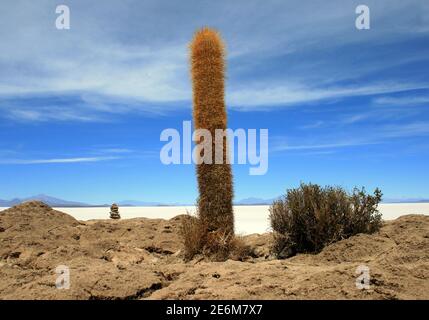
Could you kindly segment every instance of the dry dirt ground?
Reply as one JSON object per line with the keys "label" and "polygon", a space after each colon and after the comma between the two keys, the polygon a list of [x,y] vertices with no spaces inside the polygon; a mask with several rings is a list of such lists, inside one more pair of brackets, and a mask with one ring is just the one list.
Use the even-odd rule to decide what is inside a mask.
{"label": "dry dirt ground", "polygon": [[[169,220],[140,218],[125,220],[98,220],[81,222],[64,213],[56,211],[39,202],[29,202],[0,213],[0,299],[429,299],[429,216],[417,215],[403,216],[384,225],[379,233],[372,235],[358,235],[326,247],[319,255],[302,254],[286,260],[276,260],[269,256],[270,234],[245,236],[245,242],[254,248],[255,256],[244,261],[209,262],[199,257],[185,264],[180,255],[181,243],[178,232],[182,215]],[[58,276],[54,271],[58,265],[67,265],[70,271],[70,289],[57,289],[55,283]],[[370,286],[369,290],[357,290],[356,285],[356,268],[362,264],[369,268]]]}

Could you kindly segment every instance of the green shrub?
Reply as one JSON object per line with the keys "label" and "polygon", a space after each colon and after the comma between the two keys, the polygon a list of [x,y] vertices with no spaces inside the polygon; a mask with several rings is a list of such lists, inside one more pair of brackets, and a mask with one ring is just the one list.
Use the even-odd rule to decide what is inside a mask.
{"label": "green shrub", "polygon": [[316,253],[321,251],[324,246],[360,233],[373,233],[381,228],[381,214],[376,210],[382,197],[381,191],[377,188],[373,195],[366,194],[365,189],[359,189],[355,188],[351,194],[340,187],[333,187],[329,186],[323,187],[312,184],[301,184],[300,188],[288,190],[286,195],[282,199],[275,201],[270,208],[270,213],[269,217],[274,237],[272,252],[279,258],[285,258],[300,253]]}

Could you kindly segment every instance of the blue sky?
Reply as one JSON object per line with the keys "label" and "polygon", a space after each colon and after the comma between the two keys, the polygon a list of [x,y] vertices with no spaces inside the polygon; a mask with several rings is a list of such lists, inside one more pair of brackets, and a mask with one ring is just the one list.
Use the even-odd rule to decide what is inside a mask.
{"label": "blue sky", "polygon": [[227,104],[230,129],[269,128],[269,170],[265,176],[249,176],[248,166],[238,165],[233,166],[236,200],[248,197],[272,198],[303,182],[340,185],[345,187],[364,186],[371,190],[379,186],[387,198],[429,198],[429,174],[426,166],[429,153],[429,1],[364,1],[370,8],[371,30],[355,29],[355,8],[361,1],[118,1],[61,1],[71,9],[71,30],[56,30],[55,25],[57,1],[4,1],[0,5],[0,179],[0,200],[43,193],[62,198],[93,203],[102,203],[130,199],[149,201],[193,203],[197,195],[194,165],[163,165],[158,156],[163,143],[158,140],[161,130],[168,128],[181,129],[182,121],[191,120],[191,89],[188,60],[188,44],[195,30],[206,25],[217,28],[224,37],[227,47]]}

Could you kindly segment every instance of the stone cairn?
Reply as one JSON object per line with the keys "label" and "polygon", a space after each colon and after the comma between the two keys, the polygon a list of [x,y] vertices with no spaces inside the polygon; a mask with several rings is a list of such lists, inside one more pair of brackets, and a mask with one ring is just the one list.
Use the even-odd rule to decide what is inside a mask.
{"label": "stone cairn", "polygon": [[119,219],[121,218],[119,213],[119,209],[118,205],[114,203],[114,205],[113,203],[110,209],[110,218],[113,219]]}

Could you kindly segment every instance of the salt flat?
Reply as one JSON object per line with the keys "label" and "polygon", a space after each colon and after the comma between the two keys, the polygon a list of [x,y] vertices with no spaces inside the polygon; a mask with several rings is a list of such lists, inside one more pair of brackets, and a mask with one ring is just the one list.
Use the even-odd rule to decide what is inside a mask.
{"label": "salt flat", "polygon": [[[236,223],[236,232],[242,234],[263,233],[269,231],[269,223],[268,219],[269,211],[269,206],[264,205],[258,206],[234,206],[235,219]],[[181,206],[161,207],[157,207],[120,207],[120,212],[122,219],[127,219],[141,217],[169,219],[180,214],[195,213],[195,206]],[[379,209],[385,220],[391,220],[407,214],[420,214],[429,215],[429,203],[398,203],[390,204],[380,204]],[[69,214],[79,220],[104,219],[109,219],[109,208],[105,207],[84,207],[82,208],[55,208],[55,209]],[[2,210],[7,208],[0,208]]]}

